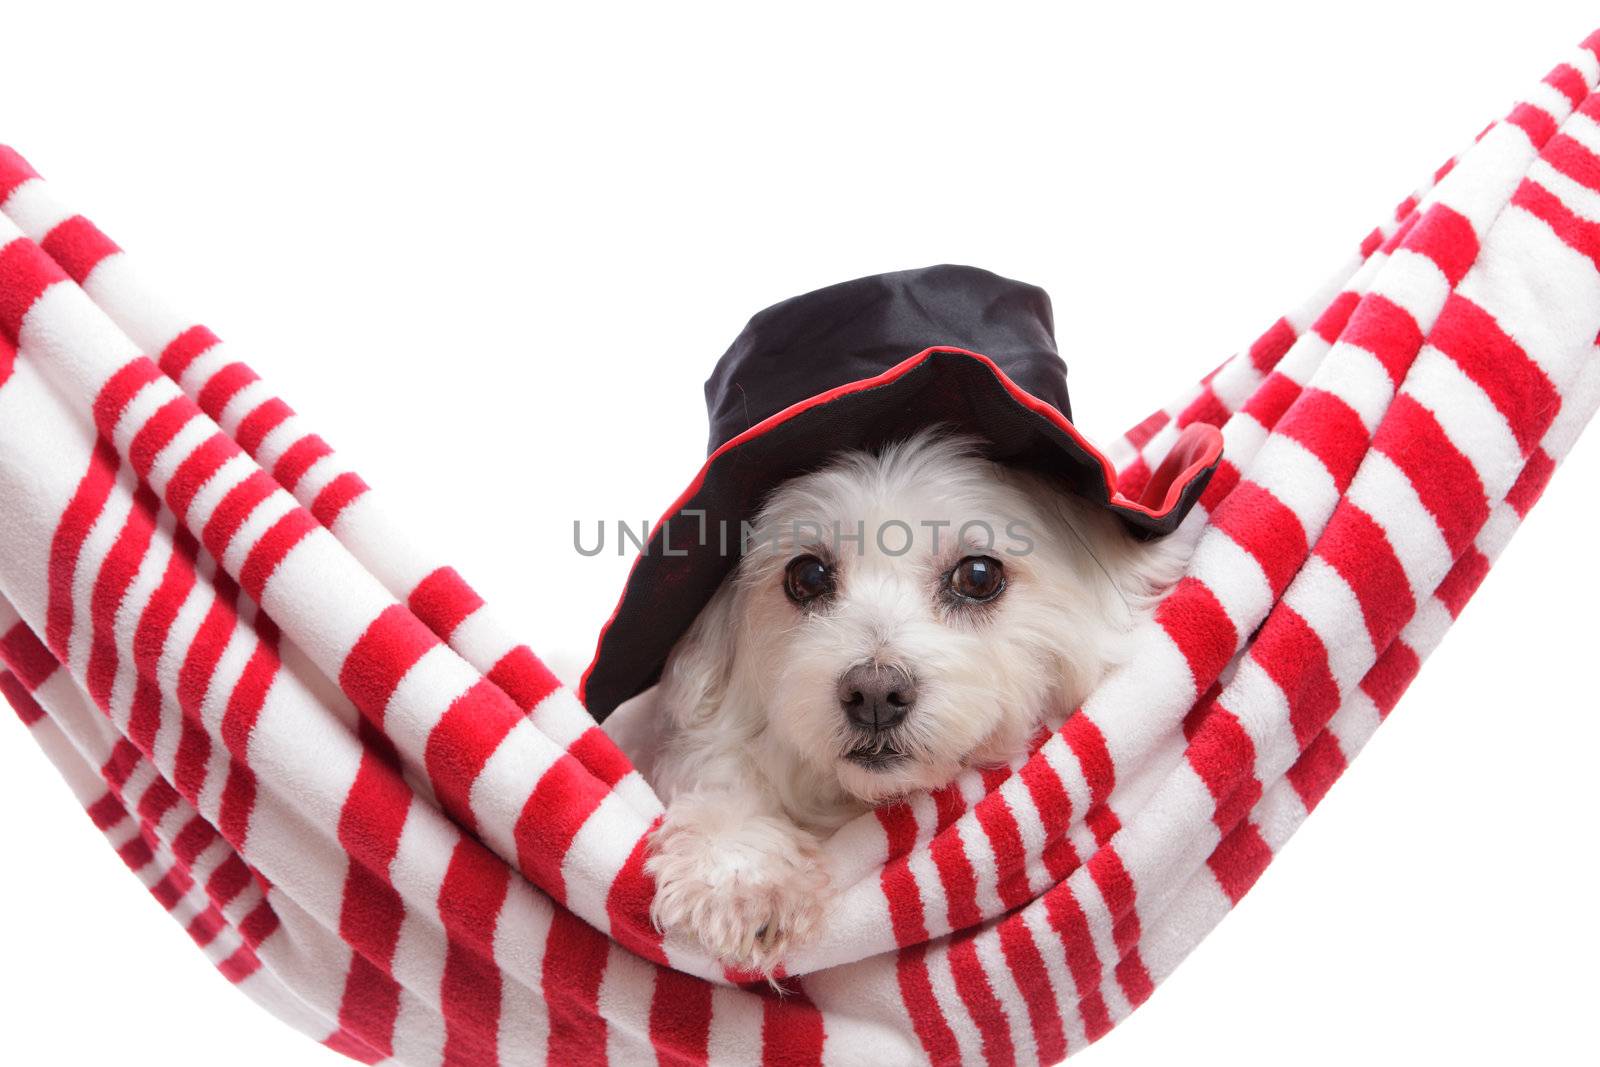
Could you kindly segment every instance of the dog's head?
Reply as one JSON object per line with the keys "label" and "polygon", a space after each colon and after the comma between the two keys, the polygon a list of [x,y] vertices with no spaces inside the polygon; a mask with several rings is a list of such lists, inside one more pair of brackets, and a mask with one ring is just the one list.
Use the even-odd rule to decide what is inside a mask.
{"label": "dog's head", "polygon": [[747,537],[744,558],[675,650],[664,676],[667,701],[688,726],[715,713],[720,727],[764,735],[792,760],[834,779],[849,793],[868,802],[945,783],[964,766],[1004,761],[1021,752],[1048,712],[1071,710],[1096,681],[1133,616],[1132,600],[1149,592],[1142,551],[1113,519],[1042,479],[985,460],[972,440],[927,432],[873,454],[845,452],[824,468],[784,483],[769,497]]}

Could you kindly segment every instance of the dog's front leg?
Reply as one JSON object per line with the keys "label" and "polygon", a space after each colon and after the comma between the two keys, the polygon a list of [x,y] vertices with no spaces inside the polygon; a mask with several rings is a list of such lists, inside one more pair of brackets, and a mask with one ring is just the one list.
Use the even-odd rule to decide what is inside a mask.
{"label": "dog's front leg", "polygon": [[728,966],[772,976],[784,957],[817,935],[828,904],[828,879],[820,860],[818,838],[789,820],[758,788],[743,788],[728,782],[705,786],[674,797],[652,842],[646,869],[657,881],[651,918],[662,931],[694,939]]}

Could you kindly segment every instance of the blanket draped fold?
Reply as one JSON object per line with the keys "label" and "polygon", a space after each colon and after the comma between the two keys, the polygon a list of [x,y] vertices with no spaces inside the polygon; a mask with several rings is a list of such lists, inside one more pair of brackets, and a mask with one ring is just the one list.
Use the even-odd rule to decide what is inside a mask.
{"label": "blanket draped fold", "polygon": [[1195,550],[1187,574],[1136,636],[1138,652],[1026,756],[849,823],[827,846],[840,900],[821,941],[787,963],[780,992],[652,929],[644,845],[663,808],[650,787],[574,698],[450,567],[418,546],[356,474],[220,340],[151,292],[132,260],[5,148],[0,161],[0,689],[131,870],[231,982],[307,1035],[365,1063],[1052,1063],[1087,1045],[1132,1011],[1243,895],[1383,719],[1470,597],[1600,402],[1600,34],[1594,35],[1369,236],[1328,286],[1116,444],[1123,492],[1134,497],[1186,424],[1209,421],[1225,433],[1224,463],[1179,533]]}

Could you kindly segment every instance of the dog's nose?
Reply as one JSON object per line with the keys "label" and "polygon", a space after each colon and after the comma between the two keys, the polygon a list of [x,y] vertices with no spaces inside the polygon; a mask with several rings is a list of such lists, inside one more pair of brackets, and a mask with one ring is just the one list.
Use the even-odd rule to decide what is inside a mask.
{"label": "dog's nose", "polygon": [[910,673],[899,667],[862,663],[852,667],[841,676],[838,687],[838,699],[847,718],[856,725],[871,730],[889,729],[904,720],[915,703],[917,694],[915,682]]}

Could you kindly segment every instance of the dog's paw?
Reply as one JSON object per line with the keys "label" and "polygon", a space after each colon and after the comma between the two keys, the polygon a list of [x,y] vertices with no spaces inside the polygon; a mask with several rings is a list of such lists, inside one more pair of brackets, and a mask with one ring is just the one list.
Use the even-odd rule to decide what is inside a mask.
{"label": "dog's paw", "polygon": [[819,933],[829,900],[829,884],[813,837],[784,820],[763,816],[736,817],[725,811],[671,813],[653,839],[646,869],[658,883],[650,917],[666,933],[692,938],[727,966],[772,976],[783,958],[807,944]]}

